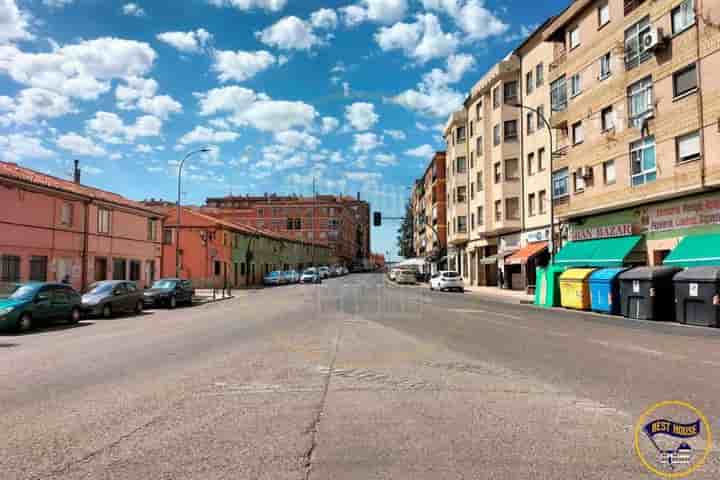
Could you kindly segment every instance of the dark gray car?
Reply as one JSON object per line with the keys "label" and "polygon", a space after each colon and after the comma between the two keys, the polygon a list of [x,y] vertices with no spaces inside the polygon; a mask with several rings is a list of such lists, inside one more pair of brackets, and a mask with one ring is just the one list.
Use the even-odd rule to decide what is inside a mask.
{"label": "dark gray car", "polygon": [[97,315],[107,318],[119,313],[133,313],[138,314],[142,312],[143,306],[143,295],[134,282],[114,280],[95,282],[89,286],[87,291],[82,297],[82,303],[83,311],[88,315]]}
{"label": "dark gray car", "polygon": [[176,278],[160,279],[154,283],[151,288],[144,291],[144,302],[147,307],[164,306],[170,308],[174,308],[178,305],[182,304],[191,305],[194,297],[195,291],[190,281]]}

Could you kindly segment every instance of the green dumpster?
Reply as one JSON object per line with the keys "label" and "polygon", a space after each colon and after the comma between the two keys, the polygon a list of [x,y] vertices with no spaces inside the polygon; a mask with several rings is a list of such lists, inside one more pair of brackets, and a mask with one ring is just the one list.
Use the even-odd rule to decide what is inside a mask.
{"label": "green dumpster", "polygon": [[561,274],[567,270],[567,267],[553,264],[544,267],[536,267],[536,281],[535,304],[544,307],[548,308],[560,306],[560,291],[559,278]]}

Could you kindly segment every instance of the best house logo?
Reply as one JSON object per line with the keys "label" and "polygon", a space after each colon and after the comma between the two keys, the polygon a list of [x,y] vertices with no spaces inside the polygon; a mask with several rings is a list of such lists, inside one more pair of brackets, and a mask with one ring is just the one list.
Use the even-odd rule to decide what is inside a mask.
{"label": "best house logo", "polygon": [[712,444],[712,434],[708,420],[700,410],[688,403],[680,401],[665,401],[653,405],[642,414],[636,425],[634,439],[635,451],[643,465],[652,473],[665,478],[682,478],[690,475],[704,464],[710,452]]}

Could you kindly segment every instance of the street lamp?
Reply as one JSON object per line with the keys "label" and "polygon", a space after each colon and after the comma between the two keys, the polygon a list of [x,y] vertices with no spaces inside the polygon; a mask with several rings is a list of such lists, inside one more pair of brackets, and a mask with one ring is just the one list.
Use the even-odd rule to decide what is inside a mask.
{"label": "street lamp", "polygon": [[542,120],[548,133],[549,139],[549,148],[550,152],[549,157],[550,187],[549,185],[550,199],[550,214],[551,220],[550,239],[550,264],[554,263],[555,249],[555,236],[554,238],[555,229],[553,197],[553,187],[552,178],[553,144],[552,128],[546,117],[536,108],[531,107],[518,103],[514,103],[509,106],[528,110],[535,113],[537,118]]}
{"label": "street lamp", "polygon": [[181,216],[181,180],[183,167],[186,160],[193,155],[201,153],[207,153],[212,150],[206,147],[187,153],[179,165],[178,174],[178,191],[176,208],[177,224],[176,253],[175,257],[176,263],[176,277],[180,278],[180,238]]}

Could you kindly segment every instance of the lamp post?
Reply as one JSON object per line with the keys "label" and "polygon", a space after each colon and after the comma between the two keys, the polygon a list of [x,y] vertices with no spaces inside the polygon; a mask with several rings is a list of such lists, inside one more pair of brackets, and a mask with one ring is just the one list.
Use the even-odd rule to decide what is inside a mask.
{"label": "lamp post", "polygon": [[178,174],[178,191],[176,208],[177,226],[176,251],[175,259],[176,261],[176,277],[180,278],[180,238],[181,216],[181,186],[182,170],[186,160],[193,155],[201,153],[206,153],[211,151],[211,149],[206,147],[187,153],[179,165]]}
{"label": "lamp post", "polygon": [[555,229],[553,197],[552,171],[553,151],[554,153],[553,146],[552,127],[547,119],[537,108],[533,108],[519,103],[514,103],[509,106],[528,110],[536,114],[536,117],[542,120],[548,133],[549,139],[549,161],[550,183],[549,189],[550,197],[550,226],[551,224],[549,241],[550,247],[550,264],[554,263],[555,249],[555,236],[554,238]]}

